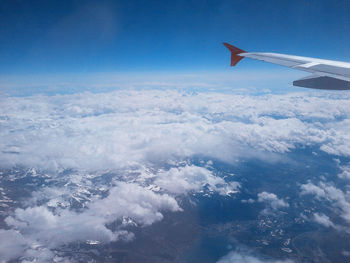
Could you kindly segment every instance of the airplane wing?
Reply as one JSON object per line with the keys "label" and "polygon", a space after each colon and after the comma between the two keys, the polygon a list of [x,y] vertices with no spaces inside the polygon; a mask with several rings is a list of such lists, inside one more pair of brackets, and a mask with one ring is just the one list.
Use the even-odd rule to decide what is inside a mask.
{"label": "airplane wing", "polygon": [[332,90],[350,90],[350,63],[344,62],[297,56],[274,53],[248,52],[233,46],[227,43],[222,43],[231,51],[231,66],[235,66],[240,60],[246,57],[292,68],[312,73],[310,76],[294,81],[292,85],[309,88]]}

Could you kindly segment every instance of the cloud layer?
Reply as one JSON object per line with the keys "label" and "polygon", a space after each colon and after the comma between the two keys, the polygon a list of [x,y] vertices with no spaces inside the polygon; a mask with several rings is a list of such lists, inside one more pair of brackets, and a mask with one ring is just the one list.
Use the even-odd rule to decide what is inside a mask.
{"label": "cloud layer", "polygon": [[2,167],[7,166],[21,165],[51,169],[57,169],[69,167],[96,170],[111,168],[118,168],[148,162],[152,163],[199,155],[206,155],[226,161],[233,161],[236,157],[252,154],[258,150],[281,153],[291,150],[299,144],[319,146],[325,152],[338,155],[350,156],[350,139],[348,131],[350,127],[349,112],[350,100],[329,95],[318,97],[305,94],[298,94],[249,96],[216,93],[201,93],[195,94],[172,91],[150,90],[152,91],[122,91],[100,94],[85,93],[72,95],[40,96],[20,98],[16,97],[2,98],[0,111],[1,121],[0,161]]}
{"label": "cloud layer", "polygon": [[[286,153],[300,146],[315,147],[326,153],[350,158],[350,138],[348,132],[350,125],[350,99],[344,95],[336,95],[327,92],[320,96],[310,93],[246,95],[205,92],[196,93],[166,90],[146,90],[136,91],[126,90],[99,94],[85,93],[69,95],[18,97],[4,97],[0,99],[0,164],[2,168],[25,167],[28,177],[45,176],[45,181],[21,205],[6,217],[7,230],[1,230],[0,238],[7,240],[6,244],[0,241],[0,250],[9,252],[0,254],[0,262],[19,257],[35,259],[43,262],[54,259],[61,260],[54,251],[69,243],[90,241],[102,243],[133,239],[134,235],[125,227],[129,225],[143,227],[162,220],[164,212],[182,212],[177,198],[207,190],[223,195],[236,194],[243,186],[229,177],[224,177],[213,169],[210,161],[199,166],[189,161],[198,156],[235,164],[240,158],[261,158],[267,161],[279,160]],[[329,200],[341,213],[344,220],[348,220],[349,210],[348,194],[326,183],[315,184],[311,183],[302,186],[302,193]],[[286,208],[290,205],[274,194],[262,191],[258,196],[258,201],[266,203],[273,210]],[[314,213],[313,220],[325,226],[335,227],[330,218],[323,213]],[[266,262],[247,255],[231,254],[225,261],[238,258],[250,262]],[[348,177],[348,171],[345,167],[340,177]]]}

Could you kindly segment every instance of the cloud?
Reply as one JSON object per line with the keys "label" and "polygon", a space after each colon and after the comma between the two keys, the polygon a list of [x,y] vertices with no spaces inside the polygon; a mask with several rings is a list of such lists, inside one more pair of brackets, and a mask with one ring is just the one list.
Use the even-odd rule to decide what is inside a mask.
{"label": "cloud", "polygon": [[350,166],[348,165],[343,165],[345,166],[340,166],[340,169],[343,171],[337,175],[339,176],[337,177],[344,179],[350,179]]}
{"label": "cloud", "polygon": [[350,156],[350,141],[348,132],[349,100],[327,97],[318,97],[299,94],[250,96],[214,93],[200,93],[194,94],[175,91],[148,90],[146,91],[121,91],[99,94],[86,93],[70,95],[15,97],[2,98],[0,113],[2,119],[0,162],[2,166],[26,165],[54,170],[70,167],[90,170],[113,169],[147,162],[151,163],[202,155],[230,162],[238,157],[259,156],[259,151],[282,153],[290,151],[298,145],[313,145],[331,154]]}
{"label": "cloud", "polygon": [[119,182],[116,186],[110,189],[109,194],[106,198],[98,199],[90,203],[86,209],[81,212],[77,212],[67,209],[58,209],[54,212],[43,206],[36,206],[23,209],[17,208],[14,212],[13,216],[8,217],[4,220],[13,230],[5,231],[6,236],[11,237],[4,243],[0,243],[0,250],[3,251],[8,247],[13,248],[11,254],[7,255],[8,258],[14,257],[18,255],[23,251],[28,252],[33,244],[45,248],[56,248],[63,245],[78,241],[85,242],[88,240],[94,240],[104,244],[112,241],[123,240],[127,241],[133,239],[133,234],[123,229],[123,225],[119,223],[119,229],[113,230],[107,227],[107,225],[125,217],[132,219],[137,224],[143,226],[149,225],[163,218],[162,211],[182,211],[175,199],[166,194],[159,194],[138,185],[129,183]]}
{"label": "cloud", "polygon": [[301,195],[314,195],[318,200],[323,202],[326,201],[330,203],[330,207],[332,208],[336,215],[338,215],[344,220],[345,226],[336,226],[330,221],[329,217],[323,214],[315,213],[313,219],[317,222],[327,227],[332,226],[339,229],[345,230],[350,233],[350,228],[347,226],[350,222],[350,199],[349,194],[346,190],[345,192],[338,188],[332,183],[328,182],[320,182],[316,185],[310,182],[306,184],[301,185]]}
{"label": "cloud", "polygon": [[[30,198],[21,203],[27,208],[18,208],[9,216],[5,220],[8,227],[14,230],[26,242],[22,244],[15,241],[12,245],[22,252],[21,256],[28,259],[30,252],[33,257],[39,260],[44,252],[47,257],[51,252],[52,258],[57,255],[53,251],[75,242],[96,242],[103,244],[118,241],[131,241],[134,237],[133,233],[123,229],[131,225],[139,227],[148,226],[163,219],[163,212],[181,212],[182,210],[175,198],[178,195],[201,192],[206,186],[222,195],[237,193],[239,184],[235,182],[226,183],[223,179],[216,176],[205,168],[189,165],[157,171],[141,170],[121,170],[121,177],[117,174],[112,174],[112,182],[104,181],[105,174],[80,172],[65,172],[49,178],[50,184],[40,187],[33,192]],[[41,178],[42,174],[34,169],[30,169],[26,172],[28,177],[33,176]],[[170,188],[167,182],[167,175],[171,183],[179,179],[174,188]],[[162,185],[162,191],[158,191],[156,182]],[[183,182],[188,187],[182,188]],[[107,227],[113,224],[113,228]]]}
{"label": "cloud", "polygon": [[314,221],[326,227],[334,227],[334,224],[333,223],[328,216],[324,215],[325,214],[314,213]]}
{"label": "cloud", "polygon": [[290,205],[283,200],[278,198],[275,194],[266,192],[262,192],[258,194],[258,202],[263,202],[268,204],[272,209],[276,210],[280,208],[290,207],[288,206]]}
{"label": "cloud", "polygon": [[23,255],[27,243],[25,239],[21,234],[14,230],[6,230],[0,229],[0,262],[7,262],[11,259],[19,257],[19,256]]}
{"label": "cloud", "polygon": [[[306,183],[308,184],[302,184],[301,187],[301,194],[312,194],[319,198],[324,197],[326,197],[326,193],[322,186],[321,187],[317,186],[310,182]],[[323,186],[324,186],[324,184],[320,184]]]}
{"label": "cloud", "polygon": [[243,263],[293,263],[294,261],[288,259],[284,260],[280,260],[262,259],[260,258],[252,255],[247,252],[233,251],[227,255],[220,259],[217,263],[234,263],[238,262]]}
{"label": "cloud", "polygon": [[154,183],[164,189],[168,192],[176,194],[186,194],[191,191],[197,192],[203,189],[203,187],[207,185],[211,191],[215,191],[223,195],[236,192],[240,184],[236,182],[226,183],[225,180],[212,174],[213,173],[205,168],[191,165],[184,166],[186,167],[172,168],[167,171],[163,171],[158,174],[156,179]]}

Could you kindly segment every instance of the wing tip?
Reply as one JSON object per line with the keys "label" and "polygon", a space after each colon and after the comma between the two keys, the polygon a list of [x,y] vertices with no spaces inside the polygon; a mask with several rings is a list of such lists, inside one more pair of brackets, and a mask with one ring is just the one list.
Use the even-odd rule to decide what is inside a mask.
{"label": "wing tip", "polygon": [[245,53],[247,52],[230,44],[226,42],[223,42],[223,45],[230,50],[231,54],[231,66],[235,66],[238,62],[244,58],[244,57],[238,55],[241,53]]}

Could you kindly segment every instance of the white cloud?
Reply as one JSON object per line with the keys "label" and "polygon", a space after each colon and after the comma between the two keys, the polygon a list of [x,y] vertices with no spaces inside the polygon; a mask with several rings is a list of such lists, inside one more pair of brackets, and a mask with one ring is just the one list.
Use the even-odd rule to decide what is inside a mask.
{"label": "white cloud", "polygon": [[157,174],[157,178],[154,183],[167,191],[171,193],[178,194],[185,194],[191,191],[197,192],[201,190],[205,185],[209,186],[209,189],[217,192],[223,195],[236,192],[240,184],[236,182],[226,183],[225,180],[212,174],[213,173],[205,168],[189,165],[183,167],[173,168],[167,171],[163,171]]}
{"label": "white cloud", "polygon": [[[109,195],[105,198],[99,199],[91,202],[86,209],[79,213],[68,209],[59,209],[53,212],[44,206],[29,207],[25,209],[17,208],[12,216],[6,218],[5,220],[8,225],[18,232],[6,232],[7,235],[11,234],[12,239],[10,239],[4,244],[0,244],[1,251],[7,247],[14,247],[13,256],[17,255],[16,251],[25,250],[30,249],[31,244],[37,244],[43,247],[53,248],[76,241],[86,242],[88,240],[95,240],[104,243],[120,240],[129,240],[133,238],[133,234],[121,229],[113,231],[105,226],[106,225],[124,217],[130,218],[138,224],[142,226],[149,225],[163,218],[162,211],[182,211],[174,198],[166,194],[157,194],[138,185],[134,184],[120,182],[109,191]],[[18,240],[26,240],[26,242],[18,242]]]}
{"label": "white cloud", "polygon": [[283,199],[279,199],[275,194],[266,192],[265,191],[258,194],[258,202],[263,202],[269,204],[270,207],[275,210],[282,208],[289,207],[289,204],[284,201]]}
{"label": "white cloud", "polygon": [[[162,220],[164,210],[173,212],[182,211],[174,197],[179,194],[184,194],[201,191],[205,185],[222,195],[237,192],[238,182],[227,183],[221,178],[217,177],[205,168],[198,167],[193,165],[186,165],[158,172],[131,170],[123,170],[122,177],[115,175],[112,181],[112,187],[103,182],[103,174],[76,172],[55,176],[49,179],[57,183],[41,188],[32,193],[32,197],[24,202],[27,208],[23,209],[19,208],[15,210],[13,214],[5,219],[8,226],[17,231],[26,242],[24,245],[13,243],[14,248],[16,244],[23,249],[22,256],[26,258],[31,252],[39,260],[44,254],[48,255],[52,249],[59,250],[61,245],[67,245],[73,242],[86,242],[91,239],[93,242],[106,243],[119,240],[130,241],[133,237],[133,233],[123,230],[124,226],[132,225],[141,227]],[[164,186],[163,190],[170,194],[161,194],[155,187],[155,183],[159,178],[159,183],[167,185],[167,176],[170,176],[169,181],[176,181],[177,177],[181,183],[176,185],[176,192]],[[77,211],[72,208],[72,200],[84,205]],[[107,225],[118,220],[114,225],[119,227],[115,230],[109,229]],[[188,188],[180,188],[183,182],[187,184]],[[133,182],[128,183],[120,181],[129,179]],[[39,176],[36,171],[30,170],[35,176]],[[108,188],[108,197],[103,197]],[[32,249],[33,243],[38,248]],[[95,183],[101,179],[103,183]],[[50,253],[55,257],[55,253]]]}
{"label": "white cloud", "polygon": [[[345,192],[340,189],[336,187],[331,183],[320,182],[318,185],[309,182],[306,184],[301,185],[301,190],[302,188],[301,195],[312,194],[318,199],[322,201],[326,201],[330,202],[331,206],[335,213],[341,216],[341,218],[345,220],[345,223],[350,224],[350,195],[348,191]],[[329,222],[327,215],[317,214],[313,216],[317,222],[327,226],[327,225],[332,226],[331,222]],[[347,231],[350,232],[349,228],[347,226]]]}
{"label": "white cloud", "polygon": [[[321,187],[317,186],[310,182],[309,182],[306,184],[301,185],[301,194],[313,194],[317,197],[319,198],[327,196],[326,195],[325,190]],[[323,183],[322,186],[324,185]]]}
{"label": "white cloud", "polygon": [[236,251],[232,251],[227,255],[220,259],[217,263],[264,263],[293,263],[294,261],[288,259],[284,260],[280,260],[262,259],[260,258],[249,254],[245,252],[244,253]]}
{"label": "white cloud", "polygon": [[107,168],[118,168],[140,163],[165,161],[170,159],[184,158],[196,155],[204,155],[230,162],[240,156],[259,155],[258,150],[282,153],[295,148],[297,144],[314,145],[327,152],[346,156],[350,156],[350,139],[348,133],[350,106],[349,100],[331,97],[317,97],[306,94],[264,95],[260,96],[207,93],[190,94],[177,91],[147,90],[149,91],[121,91],[99,94],[84,93],[71,95],[37,96],[20,98],[14,97],[1,98],[1,119],[0,162],[2,166],[12,166],[18,164],[43,168],[56,169],[69,167],[96,170]]}
{"label": "white cloud", "polygon": [[314,213],[314,221],[326,227],[335,227],[332,221],[331,221],[329,217],[324,214]]}
{"label": "white cloud", "polygon": [[16,231],[12,230],[6,230],[0,229],[0,262],[7,262],[11,259],[21,256],[24,253],[26,244],[27,243],[25,239],[21,234]]}
{"label": "white cloud", "polygon": [[342,166],[340,166],[340,168],[342,171],[339,175],[338,173],[338,177],[341,178],[346,179],[350,179],[350,168],[349,163],[348,165]]}

